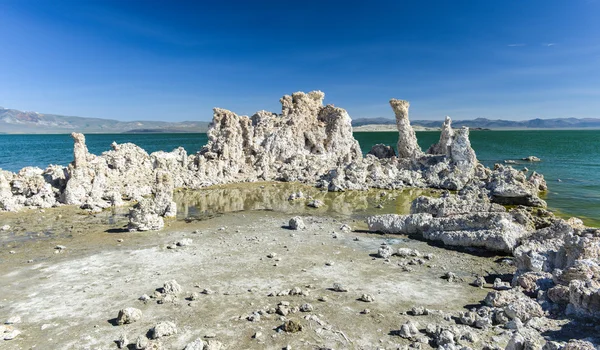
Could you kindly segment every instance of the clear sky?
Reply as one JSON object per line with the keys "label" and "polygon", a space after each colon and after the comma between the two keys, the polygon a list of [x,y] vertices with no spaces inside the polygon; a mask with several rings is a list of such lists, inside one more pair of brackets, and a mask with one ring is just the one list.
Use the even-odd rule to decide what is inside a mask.
{"label": "clear sky", "polygon": [[297,91],[323,90],[327,96],[325,101],[347,109],[352,117],[394,117],[387,102],[391,97],[411,100],[411,119],[442,119],[445,114],[457,119],[486,118],[520,119],[566,117],[600,117],[600,0],[539,0],[339,1],[133,1],[62,1],[0,0],[0,106],[37,112],[128,120],[211,120],[213,107],[227,108],[239,114],[251,114],[260,109],[280,112],[279,97]]}

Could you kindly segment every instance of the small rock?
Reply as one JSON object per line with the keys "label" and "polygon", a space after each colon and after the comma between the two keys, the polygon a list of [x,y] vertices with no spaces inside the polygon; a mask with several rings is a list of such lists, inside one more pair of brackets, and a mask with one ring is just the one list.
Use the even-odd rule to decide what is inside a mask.
{"label": "small rock", "polygon": [[445,279],[449,282],[455,282],[459,279],[458,278],[453,272],[448,272],[442,277]]}
{"label": "small rock", "polygon": [[184,238],[177,242],[176,241],[176,245],[181,247],[185,246],[189,246],[192,245],[193,241],[192,239],[188,238]]}
{"label": "small rock", "polygon": [[253,313],[247,317],[247,320],[251,322],[258,322],[262,319],[261,318],[260,314],[256,313]]}
{"label": "small rock", "polygon": [[337,292],[348,292],[348,289],[343,286],[342,284],[338,283],[334,283],[334,284],[332,289]]}
{"label": "small rock", "polygon": [[171,322],[167,321],[165,322],[161,322],[159,323],[150,330],[150,334],[152,339],[156,339],[176,334],[178,332],[175,324]]}
{"label": "small rock", "polygon": [[130,307],[129,308],[121,309],[118,314],[117,319],[117,324],[121,325],[125,324],[129,324],[137,321],[141,319],[142,315],[142,311],[136,308]]}
{"label": "small rock", "polygon": [[205,345],[202,339],[199,338],[187,344],[184,350],[203,350],[205,346]]}
{"label": "small rock", "polygon": [[473,283],[472,284],[477,287],[482,288],[483,288],[486,283],[486,282],[485,278],[481,276],[477,276]]}
{"label": "small rock", "polygon": [[11,226],[9,225],[3,225],[0,229],[2,231],[6,231],[10,230]]}
{"label": "small rock", "polygon": [[204,350],[221,350],[223,346],[222,343],[216,340],[212,339],[211,339],[207,341],[205,345]]}
{"label": "small rock", "polygon": [[303,312],[311,312],[315,309],[314,308],[311,304],[307,303],[300,305],[300,311]]}
{"label": "small rock", "polygon": [[375,300],[373,296],[369,294],[363,294],[359,299],[360,301],[367,302],[374,302],[374,300]]}
{"label": "small rock", "polygon": [[418,324],[414,323],[410,321],[401,326],[400,331],[399,329],[398,335],[403,338],[408,339],[415,337],[419,333],[418,328]]}
{"label": "small rock", "polygon": [[364,309],[359,313],[364,314],[369,314],[371,312],[370,309]]}
{"label": "small rock", "polygon": [[144,302],[146,302],[150,300],[150,296],[146,295],[148,294],[144,294],[137,299]]}
{"label": "small rock", "polygon": [[385,246],[381,246],[378,250],[377,256],[384,259],[389,259],[392,255],[394,253],[394,249],[391,247],[387,245],[383,245]]}
{"label": "small rock", "polygon": [[540,162],[541,160],[541,159],[535,156],[529,156],[521,159],[524,161],[533,162]]}
{"label": "small rock", "polygon": [[504,327],[507,329],[517,330],[523,327],[524,326],[522,322],[519,318],[516,318],[506,323]]}
{"label": "small rock", "polygon": [[147,337],[143,335],[139,335],[136,340],[135,349],[142,350],[147,348],[149,344],[149,341]]}
{"label": "small rock", "polygon": [[20,316],[14,316],[12,317],[11,317],[4,323],[8,325],[21,323],[22,321]]}
{"label": "small rock", "polygon": [[454,340],[454,334],[448,330],[443,330],[439,335],[437,338],[437,344],[440,346],[450,345],[455,343]]}
{"label": "small rock", "polygon": [[13,329],[13,330],[4,333],[3,338],[5,340],[12,340],[19,336],[21,333],[21,331],[17,329]]}
{"label": "small rock", "polygon": [[409,248],[398,248],[397,252],[394,254],[400,257],[406,258],[407,257],[419,257],[422,255],[421,254],[418,250]]}
{"label": "small rock", "polygon": [[341,231],[344,232],[350,232],[352,230],[350,226],[346,224],[343,224],[340,228]]}
{"label": "small rock", "polygon": [[324,204],[325,203],[320,200],[312,200],[308,202],[307,206],[315,208],[319,208],[323,206]]}
{"label": "small rock", "polygon": [[294,333],[302,331],[302,326],[299,322],[292,320],[287,320],[282,326],[282,330],[289,333]]}
{"label": "small rock", "polygon": [[56,245],[54,249],[60,251],[67,249],[66,248],[66,246],[60,245]]}
{"label": "small rock", "polygon": [[301,217],[297,216],[292,218],[289,220],[289,225],[290,229],[295,230],[299,230],[306,229],[306,226],[303,221]]}
{"label": "small rock", "polygon": [[411,309],[411,314],[414,316],[418,316],[425,315],[428,313],[426,309],[423,307],[418,307],[416,306]]}
{"label": "small rock", "polygon": [[508,282],[502,282],[500,278],[496,278],[494,281],[493,288],[497,290],[507,290],[512,288]]}
{"label": "small rock", "polygon": [[165,282],[163,288],[162,292],[166,294],[170,294],[177,295],[181,293],[182,291],[182,287],[174,280],[170,280],[172,281]]}
{"label": "small rock", "polygon": [[115,341],[119,349],[123,349],[126,348],[129,343],[129,342],[125,334],[121,334],[117,340]]}

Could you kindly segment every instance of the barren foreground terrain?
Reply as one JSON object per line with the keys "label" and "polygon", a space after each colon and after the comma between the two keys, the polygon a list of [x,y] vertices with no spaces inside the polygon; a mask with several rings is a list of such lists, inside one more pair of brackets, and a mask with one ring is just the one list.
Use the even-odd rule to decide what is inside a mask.
{"label": "barren foreground terrain", "polygon": [[[456,324],[456,315],[484,299],[496,276],[509,281],[513,268],[508,257],[483,255],[478,251],[455,251],[398,235],[390,236],[368,233],[360,216],[337,212],[331,206],[352,206],[351,201],[325,201],[329,210],[306,208],[303,203],[295,204],[307,228],[294,230],[287,226],[292,215],[285,199],[285,211],[257,210],[221,204],[223,213],[191,216],[188,208],[159,232],[125,232],[127,219],[124,212],[105,212],[95,215],[70,207],[0,214],[0,224],[11,226],[0,234],[0,319],[12,319],[15,324],[4,326],[22,332],[13,339],[0,342],[2,349],[117,349],[119,339],[133,350],[139,341],[154,349],[184,349],[188,343],[200,338],[212,349],[292,349],[330,348],[335,349],[394,349],[410,345],[424,348],[437,347],[425,335],[427,325],[455,327],[455,342],[475,349],[506,345],[511,335],[509,330],[497,326],[475,334],[470,327]],[[198,198],[213,198],[208,206],[215,207],[233,193],[222,189],[206,189]],[[406,256],[377,257],[381,245],[411,249]],[[130,324],[118,325],[119,310],[131,307],[142,311]],[[152,339],[157,333],[150,330],[161,322],[172,322],[177,333]],[[402,336],[401,327],[408,321],[413,321],[423,334],[409,338]],[[389,200],[380,200],[386,211],[394,211],[401,193],[391,191]],[[469,284],[479,275],[486,276],[488,284],[482,289]],[[366,193],[364,204],[374,209],[377,192]],[[289,185],[281,185],[268,194],[289,193]],[[253,193],[269,191],[269,186],[253,185]],[[454,273],[457,278],[446,279],[448,271]],[[236,199],[246,198],[240,191]]]}

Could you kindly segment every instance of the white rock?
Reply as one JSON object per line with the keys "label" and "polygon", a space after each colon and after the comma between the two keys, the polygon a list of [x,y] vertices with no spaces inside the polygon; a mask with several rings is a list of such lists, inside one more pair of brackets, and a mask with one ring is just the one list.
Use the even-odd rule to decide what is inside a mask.
{"label": "white rock", "polygon": [[150,334],[152,339],[156,339],[176,334],[178,333],[176,326],[173,322],[165,321],[167,322],[161,322],[159,323],[150,330]]}

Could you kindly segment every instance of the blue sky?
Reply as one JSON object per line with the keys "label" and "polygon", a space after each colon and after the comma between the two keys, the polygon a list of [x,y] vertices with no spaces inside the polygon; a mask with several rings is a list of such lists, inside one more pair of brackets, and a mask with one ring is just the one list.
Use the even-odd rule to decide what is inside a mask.
{"label": "blue sky", "polygon": [[345,108],[353,118],[394,116],[387,102],[391,97],[411,100],[411,119],[442,119],[445,114],[457,119],[487,118],[520,119],[566,117],[600,117],[600,0],[415,1],[163,1],[62,1],[0,0],[0,106],[48,113],[129,120],[211,120],[213,107],[227,108],[239,114],[251,114],[262,109],[280,112],[279,97],[297,91],[323,90],[327,102]]}

